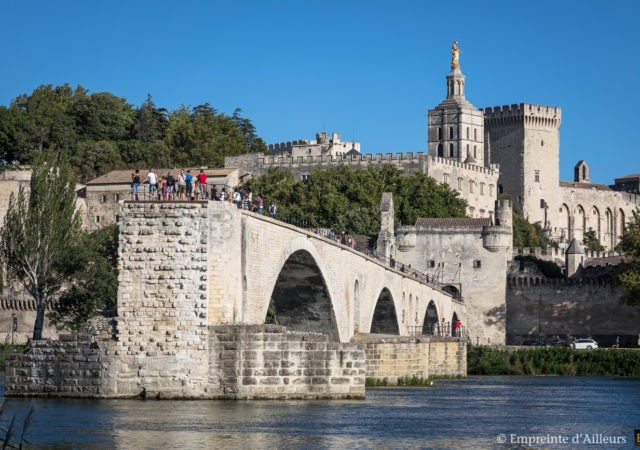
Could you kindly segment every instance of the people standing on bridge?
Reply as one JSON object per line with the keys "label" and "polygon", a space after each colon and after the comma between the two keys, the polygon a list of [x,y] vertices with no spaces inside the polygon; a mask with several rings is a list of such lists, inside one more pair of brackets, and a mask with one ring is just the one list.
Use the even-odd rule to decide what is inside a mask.
{"label": "people standing on bridge", "polygon": [[192,200],[193,184],[192,185],[193,179],[193,175],[192,175],[190,170],[187,170],[187,172],[185,176],[185,180],[186,196],[187,200]]}
{"label": "people standing on bridge", "polygon": [[446,336],[448,335],[448,331],[446,327],[445,319],[443,318],[442,317],[441,326],[441,332],[442,336]]}
{"label": "people standing on bridge", "polygon": [[207,198],[207,176],[203,169],[200,169],[200,173],[198,175],[198,183],[200,187],[200,197],[198,198],[203,199],[203,200]]}
{"label": "people standing on bridge", "polygon": [[138,169],[135,169],[135,171],[131,173],[132,187],[132,200],[137,201],[139,201],[139,192],[141,177]]}
{"label": "people standing on bridge", "polygon": [[461,337],[461,322],[458,318],[455,323],[455,336],[457,337]]}
{"label": "people standing on bridge", "polygon": [[167,200],[171,201],[175,200],[175,178],[172,174],[170,170],[167,174],[166,180],[167,186]]}
{"label": "people standing on bridge", "polygon": [[186,189],[186,182],[184,169],[180,169],[180,173],[178,176],[178,191],[177,189],[179,199],[183,199],[185,195]]}
{"label": "people standing on bridge", "polygon": [[153,168],[151,168],[148,172],[146,177],[145,182],[148,182],[149,190],[149,194],[150,200],[156,200],[157,198],[157,189],[158,187],[157,174],[155,173]]}
{"label": "people standing on bridge", "polygon": [[275,219],[277,214],[277,207],[274,202],[272,202],[269,207],[269,213],[270,217]]}
{"label": "people standing on bridge", "polygon": [[261,193],[258,196],[257,201],[258,211],[260,215],[263,215],[264,205],[264,200]]}
{"label": "people standing on bridge", "polygon": [[436,321],[433,326],[433,335],[435,336],[439,336],[439,324],[437,320]]}
{"label": "people standing on bridge", "polygon": [[167,189],[168,189],[166,177],[164,175],[161,180],[161,197],[162,201],[167,201]]}
{"label": "people standing on bridge", "polygon": [[239,209],[241,208],[242,199],[242,195],[240,191],[238,190],[236,190],[233,195],[234,202]]}

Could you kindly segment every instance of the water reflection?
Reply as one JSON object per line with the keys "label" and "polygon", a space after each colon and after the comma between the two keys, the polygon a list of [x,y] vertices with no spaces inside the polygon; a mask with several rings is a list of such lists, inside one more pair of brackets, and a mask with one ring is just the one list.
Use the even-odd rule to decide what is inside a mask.
{"label": "water reflection", "polygon": [[375,448],[494,448],[499,433],[532,434],[554,434],[597,433],[626,436],[631,447],[633,430],[640,427],[637,417],[640,406],[640,381],[620,378],[537,377],[475,377],[468,380],[439,381],[431,388],[404,388],[368,389],[366,400],[343,401],[182,401],[7,399],[3,425],[14,415],[20,424],[32,404],[35,408],[33,422],[27,432],[27,440],[38,446],[130,448]]}

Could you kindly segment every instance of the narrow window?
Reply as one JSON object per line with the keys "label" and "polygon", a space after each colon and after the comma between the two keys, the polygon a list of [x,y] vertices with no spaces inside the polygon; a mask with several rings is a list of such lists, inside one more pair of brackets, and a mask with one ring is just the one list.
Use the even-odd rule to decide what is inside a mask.
{"label": "narrow window", "polygon": [[498,184],[498,193],[501,194],[503,193],[503,186],[502,184]]}
{"label": "narrow window", "polygon": [[539,170],[535,170],[535,182],[540,182],[540,172]]}
{"label": "narrow window", "polygon": [[474,141],[477,141],[477,129],[474,129]]}
{"label": "narrow window", "polygon": [[470,180],[469,183],[469,191],[470,193],[474,193],[474,182]]}
{"label": "narrow window", "polygon": [[466,129],[466,139],[468,140],[470,137],[470,130],[468,126]]}
{"label": "narrow window", "polygon": [[449,139],[454,139],[454,132],[453,127],[450,127],[449,132]]}
{"label": "narrow window", "polygon": [[116,202],[120,201],[120,194],[115,194],[114,197],[114,201]]}
{"label": "narrow window", "polygon": [[480,183],[480,195],[484,195],[484,191],[485,185],[484,183]]}
{"label": "narrow window", "polygon": [[444,157],[443,144],[439,143],[437,149],[437,156],[442,157]]}
{"label": "narrow window", "polygon": [[481,260],[473,260],[473,268],[477,269],[481,268]]}
{"label": "narrow window", "polygon": [[101,203],[105,203],[106,201],[106,195],[102,194],[101,197]]}
{"label": "narrow window", "polygon": [[491,183],[489,186],[489,195],[492,196],[494,195],[494,187]]}
{"label": "narrow window", "polygon": [[96,223],[100,223],[100,216],[98,216],[100,215],[96,216]]}
{"label": "narrow window", "polygon": [[449,174],[445,173],[444,175],[443,173],[443,183],[444,183],[448,184],[449,180]]}
{"label": "narrow window", "polygon": [[442,129],[440,126],[438,129],[438,140],[442,140]]}
{"label": "narrow window", "polygon": [[477,149],[475,144],[474,147],[474,158],[477,159]]}
{"label": "narrow window", "polygon": [[458,183],[458,190],[462,190],[463,188],[463,178],[459,178],[457,179]]}
{"label": "narrow window", "polygon": [[427,267],[430,268],[434,268],[435,266],[435,262],[434,260],[431,260],[427,261]]}
{"label": "narrow window", "polygon": [[454,157],[454,144],[450,144],[450,148],[449,157]]}
{"label": "narrow window", "polygon": [[120,219],[120,217],[121,216],[117,215],[115,217],[115,222],[118,223],[119,223]]}

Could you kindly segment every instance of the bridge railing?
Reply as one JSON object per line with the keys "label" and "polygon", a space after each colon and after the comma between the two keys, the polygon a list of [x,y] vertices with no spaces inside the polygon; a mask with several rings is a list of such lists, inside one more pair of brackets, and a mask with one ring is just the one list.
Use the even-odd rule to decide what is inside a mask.
{"label": "bridge railing", "polygon": [[436,338],[467,338],[468,335],[466,327],[462,326],[456,329],[450,322],[445,322],[444,326],[441,322],[430,326],[412,326],[408,327],[409,336],[420,337],[426,336]]}

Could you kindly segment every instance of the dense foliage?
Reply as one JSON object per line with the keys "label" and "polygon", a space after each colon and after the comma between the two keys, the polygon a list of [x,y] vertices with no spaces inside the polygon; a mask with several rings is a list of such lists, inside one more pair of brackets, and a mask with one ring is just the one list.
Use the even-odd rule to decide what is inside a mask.
{"label": "dense foliage", "polygon": [[625,292],[621,299],[624,303],[633,304],[640,304],[640,212],[636,210],[628,224],[625,230],[621,240],[616,249],[622,253],[629,256],[630,260],[624,266],[619,276],[619,279],[625,288]]}
{"label": "dense foliage", "polygon": [[0,105],[0,158],[9,161],[18,160],[22,163],[31,163],[35,155],[46,150],[65,150],[69,155],[70,161],[81,181],[85,181],[114,169],[131,167],[203,165],[218,167],[223,165],[224,156],[267,150],[265,143],[256,134],[255,128],[249,119],[241,117],[239,108],[230,116],[218,112],[208,103],[191,108],[183,106],[172,112],[156,106],[150,95],[137,109],[125,100],[110,93],[91,93],[81,86],[74,89],[65,83],[61,86],[44,85],[37,88],[29,95],[25,94],[16,97],[8,107]]}
{"label": "dense foliage", "polygon": [[101,229],[91,232],[83,231],[79,239],[68,248],[68,255],[65,261],[65,269],[70,276],[70,282],[57,301],[53,304],[48,316],[52,323],[57,326],[63,326],[68,329],[77,330],[90,318],[105,310],[112,310],[116,308],[118,282],[117,275],[118,245],[119,228],[115,223]]}
{"label": "dense foliage", "polygon": [[22,185],[19,189],[17,196],[11,193],[8,208],[0,234],[0,255],[5,276],[7,281],[19,283],[34,299],[36,307],[36,317],[33,339],[41,339],[45,311],[70,277],[67,267],[70,250],[80,235],[81,219],[76,207],[76,183],[70,166],[61,153],[56,154],[41,154],[34,160],[28,194]]}
{"label": "dense foliage", "polygon": [[385,165],[381,167],[370,167],[365,170],[356,170],[346,166],[314,170],[307,180],[295,181],[293,175],[289,170],[278,168],[272,169],[262,177],[249,180],[240,188],[264,196],[266,206],[273,202],[278,206],[278,217],[286,219],[305,218],[319,226],[331,228],[339,232],[372,235],[380,230],[380,204],[383,191],[393,193],[396,224],[413,225],[418,217],[464,217],[466,205],[457,192],[422,173],[417,173],[407,176],[394,165]]}
{"label": "dense foliage", "polygon": [[570,375],[593,376],[623,376],[640,377],[640,352],[632,350],[603,350],[587,351],[560,347],[525,349],[494,348],[478,346],[469,346],[467,355],[468,369],[468,374],[479,375]]}
{"label": "dense foliage", "polygon": [[584,246],[586,251],[593,252],[601,252],[605,250],[605,248],[600,242],[596,235],[595,231],[591,228],[584,233],[583,242],[582,242]]}
{"label": "dense foliage", "polygon": [[544,231],[539,223],[532,224],[523,216],[514,210],[513,213],[513,245],[514,249],[532,248],[532,249],[537,247],[545,249],[554,243],[545,235]]}
{"label": "dense foliage", "polygon": [[547,278],[563,278],[564,276],[562,268],[552,261],[543,260],[531,255],[517,255],[514,259],[522,263],[527,262],[535,264],[538,270]]}

